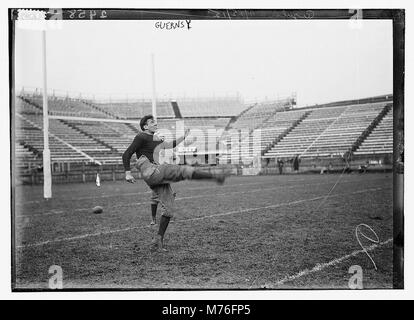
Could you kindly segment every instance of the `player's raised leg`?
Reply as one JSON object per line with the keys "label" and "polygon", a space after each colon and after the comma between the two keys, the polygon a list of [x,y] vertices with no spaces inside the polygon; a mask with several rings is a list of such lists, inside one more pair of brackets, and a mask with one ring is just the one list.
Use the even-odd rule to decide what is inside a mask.
{"label": "player's raised leg", "polygon": [[223,173],[214,173],[195,168],[187,165],[164,164],[160,165],[155,165],[150,162],[145,156],[141,156],[137,162],[137,166],[143,174],[144,179],[149,186],[153,186],[165,183],[174,182],[178,182],[184,180],[215,180],[218,184],[223,184],[225,180],[227,175]]}
{"label": "player's raised leg", "polygon": [[195,170],[192,175],[192,179],[200,180],[204,180],[215,179],[218,184],[223,184],[226,178],[226,175],[222,173],[223,174],[213,174],[213,173],[201,170]]}

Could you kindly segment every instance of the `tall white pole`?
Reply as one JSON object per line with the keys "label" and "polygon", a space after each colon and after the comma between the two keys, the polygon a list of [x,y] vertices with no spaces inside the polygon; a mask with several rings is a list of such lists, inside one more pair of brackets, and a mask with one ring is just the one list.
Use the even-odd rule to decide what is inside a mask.
{"label": "tall white pole", "polygon": [[44,138],[43,161],[43,166],[44,188],[44,198],[48,199],[52,197],[52,189],[51,187],[52,183],[51,174],[51,170],[49,142],[49,130],[48,107],[47,80],[46,55],[46,30],[42,30],[42,55],[43,89],[43,128]]}
{"label": "tall white pole", "polygon": [[153,52],[151,55],[151,60],[152,78],[152,114],[155,120],[157,119],[156,101],[156,97],[155,78],[155,60]]}

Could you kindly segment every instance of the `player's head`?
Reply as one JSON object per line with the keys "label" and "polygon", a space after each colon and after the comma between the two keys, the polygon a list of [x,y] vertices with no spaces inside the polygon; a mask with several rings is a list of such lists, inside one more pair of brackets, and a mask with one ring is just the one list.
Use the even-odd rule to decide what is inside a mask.
{"label": "player's head", "polygon": [[146,131],[150,131],[148,132],[155,133],[157,130],[157,123],[153,116],[151,115],[145,115],[140,121],[140,126],[141,130]]}

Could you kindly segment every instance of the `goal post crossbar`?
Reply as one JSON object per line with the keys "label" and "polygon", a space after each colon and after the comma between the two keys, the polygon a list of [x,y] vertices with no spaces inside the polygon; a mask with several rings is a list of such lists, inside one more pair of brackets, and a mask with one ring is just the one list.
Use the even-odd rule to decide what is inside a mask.
{"label": "goal post crossbar", "polygon": [[[139,124],[139,120],[118,119],[104,118],[97,118],[74,116],[55,115],[51,115],[46,113],[43,117],[47,124],[51,119],[57,120],[80,121],[91,122],[106,123]],[[44,198],[48,199],[52,198],[52,177],[50,165],[51,165],[51,153],[49,148],[44,148],[43,152],[44,168]],[[50,132],[48,125],[42,128],[44,137],[44,145],[48,145],[49,140],[49,136],[50,136],[74,150],[81,154],[88,159],[93,162],[99,165],[102,165],[101,161],[95,159],[84,152],[80,149],[73,146],[65,141],[54,134]],[[28,121],[37,128],[41,128],[29,120],[18,114],[19,117],[23,118]],[[47,105],[44,103],[45,107]]]}
{"label": "goal post crossbar", "polygon": [[104,122],[123,123],[138,124],[141,122],[137,120],[121,119],[101,118],[81,117],[74,116],[54,115],[48,115],[49,120],[50,119],[56,119],[74,121],[81,121],[100,122]]}

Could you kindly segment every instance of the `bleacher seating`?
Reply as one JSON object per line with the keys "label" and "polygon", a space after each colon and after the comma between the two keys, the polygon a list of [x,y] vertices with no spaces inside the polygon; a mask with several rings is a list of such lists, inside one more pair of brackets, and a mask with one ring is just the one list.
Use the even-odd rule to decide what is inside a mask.
{"label": "bleacher seating", "polygon": [[225,143],[230,153],[221,156],[220,161],[222,163],[227,163],[229,159],[233,163],[242,161],[244,164],[253,161],[253,158],[261,154],[265,150],[277,139],[295,124],[299,119],[305,115],[306,111],[287,111],[273,112],[265,117],[265,120],[261,122],[261,127],[251,132],[246,130],[242,131],[230,130],[232,131],[226,139]]}
{"label": "bleacher seating", "polygon": [[15,168],[20,171],[23,172],[29,172],[31,168],[35,168],[42,165],[42,158],[35,154],[27,148],[26,148],[22,145],[16,141],[15,146]]}
{"label": "bleacher seating", "polygon": [[92,136],[108,145],[115,150],[120,152],[124,150],[131,142],[131,138],[123,134],[116,130],[106,123],[101,122],[79,121],[66,121],[70,126],[88,134],[90,136]]}
{"label": "bleacher seating", "polygon": [[[101,145],[90,137],[83,134],[67,125],[59,120],[53,119],[49,119],[49,129],[50,133],[65,141],[76,148],[84,152],[93,157],[101,155],[103,153],[112,151],[108,147]],[[27,116],[27,118],[40,127],[43,127],[43,121],[42,117],[34,116]]]}
{"label": "bleacher seating", "polygon": [[350,149],[352,145],[383,109],[386,103],[375,103],[371,104],[353,105],[328,108],[319,108],[311,110],[311,114],[284,138],[265,154],[265,158],[288,157],[292,157],[298,154],[302,157],[318,157],[341,156]]}
{"label": "bleacher seating", "polygon": [[[202,150],[206,153],[216,150],[219,138],[224,130],[225,125],[229,122],[229,118],[220,119],[222,118],[212,119],[207,118],[201,119],[190,119],[186,118],[182,119],[176,119],[172,120],[162,119],[158,119],[159,136],[162,136],[167,141],[171,141],[183,135],[186,129],[190,129],[190,133],[187,141],[195,139],[191,145],[181,144],[177,149],[177,153],[180,154],[187,153],[187,151],[182,151],[187,147],[195,148],[199,151]],[[214,144],[214,147],[211,145]]]}
{"label": "bleacher seating", "polygon": [[[231,124],[228,134],[223,136],[223,142],[227,150],[222,150],[224,154],[220,158],[220,162],[225,163],[230,159],[234,162],[237,161],[250,162],[254,157],[258,155],[264,150],[285,130],[292,125],[292,121],[281,119],[279,123],[272,124],[272,121],[275,121],[275,116],[278,112],[286,110],[290,106],[289,99],[284,99],[278,101],[266,103],[255,104],[249,107],[242,112],[234,123]],[[257,128],[261,128],[261,134],[251,132]]]}
{"label": "bleacher seating", "polygon": [[185,127],[188,128],[195,128],[193,129],[200,128],[209,128],[224,129],[229,122],[231,118],[229,117],[225,117],[221,118],[184,118]]}
{"label": "bleacher seating", "polygon": [[[116,103],[102,103],[94,102],[93,104],[99,108],[108,112],[120,118],[129,119],[138,119],[144,116],[152,113],[152,101],[140,101],[142,102]],[[157,111],[157,117],[174,118],[174,112],[170,102],[168,101],[157,101],[156,105]]]}
{"label": "bleacher seating", "polygon": [[140,129],[138,124],[130,124],[111,122],[105,122],[105,124],[113,130],[117,132],[122,135],[129,137],[134,138],[137,133]]}
{"label": "bleacher seating", "polygon": [[230,117],[235,116],[241,113],[245,108],[245,107],[239,98],[233,97],[223,98],[199,98],[193,99],[187,98],[177,99],[177,103],[180,109],[181,113],[183,117]]}
{"label": "bleacher seating", "polygon": [[25,101],[20,97],[16,97],[15,101],[16,105],[16,112],[20,113],[21,114],[36,114],[40,115],[43,113],[41,108],[29,103]]}
{"label": "bleacher seating", "polygon": [[[322,106],[289,110],[291,106],[288,100],[283,100],[246,106],[237,98],[213,98],[211,99],[186,99],[177,101],[183,118],[175,118],[171,103],[167,101],[157,103],[159,135],[168,140],[177,139],[177,125],[183,120],[184,129],[191,128],[191,136],[196,137],[196,142],[190,146],[199,150],[210,151],[208,143],[214,139],[217,147],[219,140],[225,152],[220,158],[220,163],[251,163],[256,156],[267,158],[291,158],[298,154],[304,158],[308,158],[340,156],[362,143],[353,154],[362,156],[372,154],[393,153],[393,114],[391,109],[373,130],[369,133],[376,122],[388,109],[384,107],[392,101],[345,104]],[[49,140],[52,162],[69,163],[83,163],[95,160],[107,164],[122,164],[121,156],[140,130],[139,125],[113,122],[101,122],[49,119]],[[16,98],[16,133],[15,137],[16,165],[20,170],[29,170],[42,165],[43,138],[42,95],[24,94]],[[100,118],[124,118],[138,120],[143,116],[152,112],[151,101],[144,101],[132,103],[98,103],[79,99],[50,97],[48,101],[50,114]],[[177,148],[177,154],[194,151]],[[230,121],[235,115],[239,115],[234,123]],[[207,136],[213,132],[215,137]],[[189,146],[182,143],[181,147]]]}
{"label": "bleacher seating", "polygon": [[191,130],[193,136],[199,136],[198,140],[205,139],[207,144],[207,140],[210,139],[209,141],[215,141],[217,144],[224,131],[225,128],[229,122],[231,118],[218,118],[214,119],[208,118],[203,118],[205,119],[200,118],[196,119],[184,119],[185,127]]}
{"label": "bleacher seating", "polygon": [[[48,110],[50,115],[76,116],[81,117],[103,118],[107,118],[107,115],[103,112],[94,108],[83,101],[84,100],[79,99],[56,97],[48,97]],[[20,97],[25,99],[42,110],[43,106],[43,99],[42,95],[23,95]]]}
{"label": "bleacher seating", "polygon": [[361,145],[354,153],[354,155],[365,155],[374,154],[393,153],[393,110],[391,109],[380,122],[373,130],[369,136],[363,141]]}
{"label": "bleacher seating", "polygon": [[[42,126],[41,126],[22,116],[16,118],[16,142],[24,146],[28,149],[33,150],[34,155],[33,160],[36,160],[40,158],[43,151],[43,135]],[[60,161],[65,162],[79,162],[88,161],[88,158],[77,150],[67,145],[62,140],[58,139],[53,135],[49,135],[49,146],[51,153],[51,160],[56,162]]]}
{"label": "bleacher seating", "polygon": [[106,150],[106,152],[94,155],[94,158],[106,164],[113,163],[122,164],[122,154],[129,146],[137,133],[124,123],[104,122],[76,121],[67,121],[68,125],[81,131],[94,138],[111,149],[110,151]]}
{"label": "bleacher seating", "polygon": [[231,126],[231,128],[242,130],[246,130],[250,131],[258,127],[262,126],[263,122],[267,120],[267,119],[278,111],[284,110],[284,104],[276,103],[270,103],[268,104],[255,104],[247,109],[247,111],[243,112]]}

